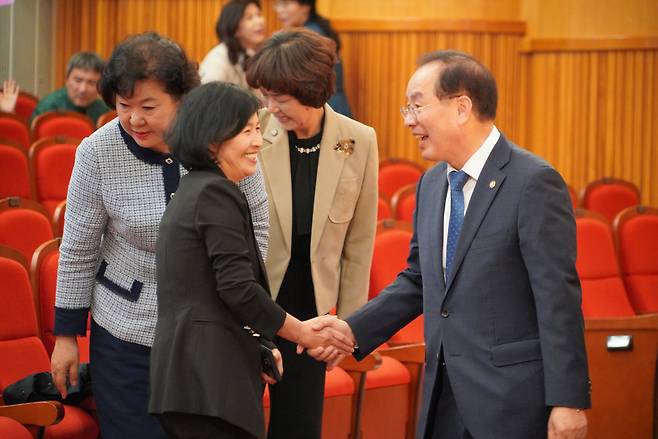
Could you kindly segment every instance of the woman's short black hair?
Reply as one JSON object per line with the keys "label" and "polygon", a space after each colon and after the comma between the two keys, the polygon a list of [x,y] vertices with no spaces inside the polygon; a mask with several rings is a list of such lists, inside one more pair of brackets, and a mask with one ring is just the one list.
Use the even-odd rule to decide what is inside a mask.
{"label": "woman's short black hair", "polygon": [[134,91],[135,82],[145,80],[154,79],[162,83],[166,92],[177,99],[181,97],[197,86],[200,82],[196,64],[188,59],[183,49],[173,41],[154,32],[147,32],[129,37],[116,46],[103,72],[99,85],[100,92],[104,100],[109,106],[114,107],[116,95],[131,97]]}
{"label": "woman's short black hair", "polygon": [[240,22],[248,5],[253,4],[257,6],[260,11],[261,7],[259,0],[232,0],[223,7],[216,23],[216,34],[219,41],[226,44],[230,63],[234,65],[238,63],[241,54],[245,54],[245,50],[241,45],[239,40],[236,36]]}
{"label": "woman's short black hair", "polygon": [[172,154],[186,169],[216,169],[217,166],[209,150],[211,144],[220,144],[236,136],[247,124],[249,120],[256,112],[260,106],[258,98],[248,90],[233,84],[222,82],[211,82],[198,87],[183,97],[179,106],[175,120],[165,138]]}

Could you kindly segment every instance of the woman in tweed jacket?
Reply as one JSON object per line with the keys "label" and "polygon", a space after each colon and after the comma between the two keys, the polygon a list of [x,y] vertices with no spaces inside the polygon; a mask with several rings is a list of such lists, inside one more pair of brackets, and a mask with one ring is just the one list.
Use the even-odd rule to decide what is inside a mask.
{"label": "woman in tweed jacket", "polygon": [[[160,220],[167,204],[177,190],[180,176],[186,172],[171,155],[162,137],[175,115],[180,98],[200,83],[196,69],[177,44],[154,33],[145,33],[127,39],[116,47],[102,76],[100,87],[105,102],[115,107],[119,117],[98,130],[79,146],[68,193],[64,235],[60,251],[55,317],[56,344],[52,357],[52,371],[57,388],[65,397],[67,377],[72,385],[77,381],[78,354],[76,336],[86,334],[88,312],[92,310],[90,352],[94,394],[103,439],[165,437],[158,423],[147,414],[149,358],[157,317],[155,246]],[[266,254],[268,218],[266,193],[260,171],[241,181],[240,186],[248,201],[261,254]]]}

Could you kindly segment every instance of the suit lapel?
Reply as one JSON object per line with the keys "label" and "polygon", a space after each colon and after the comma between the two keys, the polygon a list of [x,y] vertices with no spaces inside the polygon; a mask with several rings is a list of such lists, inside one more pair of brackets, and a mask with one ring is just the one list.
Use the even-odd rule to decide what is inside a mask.
{"label": "suit lapel", "polygon": [[484,166],[476,184],[467,209],[452,265],[453,269],[446,280],[446,296],[449,291],[456,273],[458,272],[469,247],[492,202],[506,177],[501,169],[509,160],[510,148],[503,136],[501,135]]}
{"label": "suit lapel", "polygon": [[321,144],[314,200],[312,230],[311,237],[311,256],[315,253],[324,229],[334,197],[345,159],[347,155],[343,153],[335,151],[334,148],[340,138],[349,137],[346,133],[342,133],[338,117],[334,111],[327,105],[324,105],[325,115],[324,129]]}
{"label": "suit lapel", "polygon": [[444,219],[443,215],[445,207],[447,189],[446,164],[442,163],[436,167],[436,172],[425,174],[428,176],[433,175],[427,181],[423,181],[423,185],[427,185],[427,200],[423,200],[424,204],[428,206],[429,212],[429,220],[427,224],[432,228],[427,234],[430,238],[432,242],[438,243],[435,249],[430,252],[431,257],[430,266],[432,268],[431,273],[438,273],[438,277],[437,281],[442,292],[445,287],[443,265],[442,261],[443,237]]}
{"label": "suit lapel", "polygon": [[261,165],[270,188],[278,188],[274,191],[270,191],[271,204],[274,208],[270,215],[276,214],[287,248],[291,249],[292,217],[292,190],[288,136],[286,130],[282,127],[274,116],[269,115],[269,119],[263,132],[263,147],[260,153],[262,158]]}

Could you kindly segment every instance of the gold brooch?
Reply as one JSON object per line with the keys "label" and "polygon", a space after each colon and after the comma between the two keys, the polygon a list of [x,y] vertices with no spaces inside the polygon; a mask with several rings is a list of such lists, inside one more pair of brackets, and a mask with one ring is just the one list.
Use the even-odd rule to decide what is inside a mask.
{"label": "gold brooch", "polygon": [[351,138],[348,138],[344,139],[340,139],[334,147],[334,150],[345,154],[348,156],[352,154],[353,152],[353,145],[355,144],[355,140]]}

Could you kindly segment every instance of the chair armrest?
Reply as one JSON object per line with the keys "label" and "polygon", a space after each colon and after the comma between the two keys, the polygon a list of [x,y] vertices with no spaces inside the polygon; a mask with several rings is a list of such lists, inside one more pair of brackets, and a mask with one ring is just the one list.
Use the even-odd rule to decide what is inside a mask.
{"label": "chair armrest", "polygon": [[43,402],[35,402],[22,404],[8,405],[0,406],[0,416],[11,418],[25,425],[41,426],[45,427],[51,425],[56,424],[61,421],[64,415],[64,407],[60,402],[54,401],[45,401]]}

